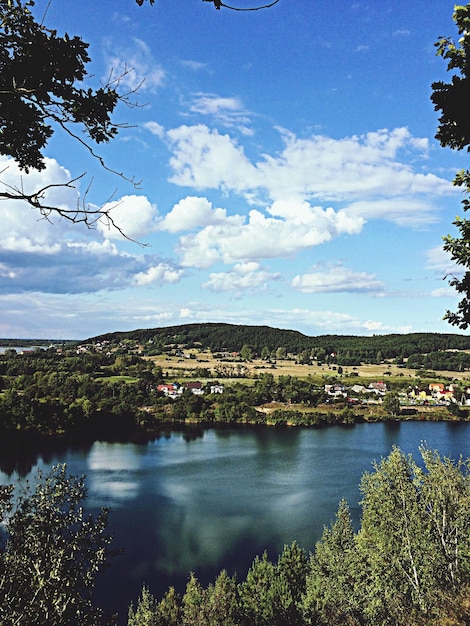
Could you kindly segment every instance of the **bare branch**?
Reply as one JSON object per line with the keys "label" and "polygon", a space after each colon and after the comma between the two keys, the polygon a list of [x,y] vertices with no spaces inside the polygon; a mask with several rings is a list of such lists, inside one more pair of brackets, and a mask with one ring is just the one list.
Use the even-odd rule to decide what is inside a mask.
{"label": "bare branch", "polygon": [[220,0],[202,0],[208,2],[212,2],[216,9],[220,10],[221,7],[236,11],[242,12],[251,11],[256,11],[270,8],[278,3],[281,0],[275,0],[268,4],[260,6],[243,8],[231,6],[224,3]]}
{"label": "bare branch", "polygon": [[[0,200],[13,200],[26,202],[31,208],[38,210],[43,219],[52,223],[51,216],[58,216],[75,224],[81,223],[90,229],[95,229],[98,222],[104,222],[108,229],[114,228],[124,238],[143,247],[147,245],[129,237],[117,223],[112,215],[112,211],[122,203],[118,201],[105,209],[106,205],[110,203],[114,194],[103,204],[98,209],[88,203],[87,198],[92,184],[91,180],[81,199],[77,197],[76,205],[73,209],[49,204],[45,200],[45,194],[53,188],[76,189],[76,182],[83,179],[86,174],[84,173],[64,183],[52,183],[44,186],[30,193],[26,193],[22,186],[15,186],[0,180],[0,184],[4,186],[4,190],[0,190]],[[6,172],[7,166],[0,173]]]}

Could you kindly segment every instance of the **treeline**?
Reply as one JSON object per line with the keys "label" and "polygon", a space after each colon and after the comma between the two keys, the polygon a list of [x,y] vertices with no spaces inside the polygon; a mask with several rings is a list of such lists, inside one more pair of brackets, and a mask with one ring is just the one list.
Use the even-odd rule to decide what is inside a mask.
{"label": "treeline", "polygon": [[161,600],[155,599],[148,588],[144,588],[136,606],[130,608],[128,626],[336,626],[420,626],[445,625],[462,626],[470,622],[470,489],[468,464],[461,461],[455,464],[426,449],[421,450],[425,470],[396,447],[388,457],[375,466],[375,472],[364,474],[361,485],[363,497],[360,529],[355,532],[346,501],[341,502],[334,522],[325,530],[313,553],[309,555],[295,543],[285,547],[277,561],[271,562],[266,553],[255,559],[244,580],[239,582],[224,571],[205,589],[191,573],[184,595],[180,596],[171,587]]}
{"label": "treeline", "polygon": [[[317,406],[324,398],[324,391],[309,381],[287,375],[275,378],[271,373],[260,373],[252,384],[237,382],[225,384],[223,394],[210,394],[210,384],[206,385],[204,395],[196,395],[186,390],[175,400],[158,390],[159,383],[167,382],[160,367],[135,355],[92,353],[61,355],[52,350],[20,354],[10,352],[0,356],[0,434],[57,435],[78,439],[115,438],[121,439],[154,434],[162,424],[185,423],[215,424],[219,423],[315,425],[354,422],[354,416],[347,410],[339,414],[331,411],[323,413],[312,413],[308,410]],[[255,408],[270,402],[302,405],[305,410],[277,410],[268,414]]]}
{"label": "treeline", "polygon": [[[223,393],[212,393],[211,386],[220,387],[218,379],[210,378],[202,388],[203,394],[194,394],[181,383],[166,378],[161,367],[134,354],[104,353],[58,353],[53,349],[17,355],[13,350],[0,356],[0,435],[59,436],[79,440],[128,440],[154,436],[165,426],[172,424],[230,424],[320,426],[334,424],[351,424],[365,420],[370,421],[396,417],[401,412],[397,395],[389,392],[381,405],[366,405],[341,398],[334,401],[326,396],[323,386],[319,387],[311,377],[302,379],[289,375],[276,376],[266,372],[257,373],[249,380],[222,381]],[[467,412],[443,408],[426,414],[426,419],[467,419]],[[180,389],[176,397],[168,397],[159,387],[160,383],[170,383]],[[389,402],[391,396],[395,397],[397,408]]]}
{"label": "treeline", "polygon": [[434,370],[463,371],[470,369],[470,354],[466,352],[451,351],[445,352],[440,351],[438,352],[431,352],[427,354],[413,354],[407,359],[407,368]]}
{"label": "treeline", "polygon": [[296,331],[272,328],[267,326],[252,326],[215,323],[202,323],[151,329],[142,329],[128,332],[110,333],[86,340],[90,343],[107,341],[114,345],[124,342],[139,344],[148,352],[157,353],[179,346],[188,349],[196,347],[214,352],[240,352],[243,346],[249,346],[253,352],[259,356],[264,352],[275,353],[277,349],[282,348],[289,354],[296,355],[306,351],[310,354],[321,352],[327,356],[335,354],[339,364],[346,365],[375,362],[381,359],[406,359],[411,355],[450,350],[470,350],[470,336],[454,334],[424,333],[377,335],[370,337],[331,335],[310,337]]}
{"label": "treeline", "polygon": [[137,356],[117,355],[106,355],[99,353],[61,355],[52,350],[37,350],[29,354],[16,354],[13,350],[0,356],[0,433],[63,435],[68,435],[76,438],[89,437],[93,438],[129,436],[139,426],[142,406],[158,401],[157,384],[162,381],[162,370]]}

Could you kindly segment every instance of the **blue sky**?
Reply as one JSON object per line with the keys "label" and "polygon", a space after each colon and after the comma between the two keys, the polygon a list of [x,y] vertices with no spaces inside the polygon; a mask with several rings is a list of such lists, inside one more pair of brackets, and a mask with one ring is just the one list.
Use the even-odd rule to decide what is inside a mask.
{"label": "blue sky", "polygon": [[[442,236],[455,231],[451,221],[461,212],[460,193],[450,184],[457,170],[468,166],[468,155],[441,148],[434,138],[438,119],[430,100],[432,81],[448,79],[445,62],[435,55],[434,43],[440,35],[454,35],[453,3],[445,0],[381,1],[283,0],[269,10],[253,12],[216,11],[211,4],[197,0],[156,0],[156,6],[138,7],[133,0],[37,0],[34,11],[51,27],[89,41],[92,60],[89,82],[92,87],[129,69],[120,86],[125,91],[139,86],[135,108],[120,107],[115,119],[128,125],[110,145],[97,148],[109,167],[141,182],[138,188],[105,170],[79,145],[56,134],[47,147],[47,170],[22,176],[13,162],[1,156],[2,182],[31,188],[84,175],[75,189],[54,189],[48,199],[64,206],[75,206],[79,197],[97,207],[113,205],[113,218],[129,236],[146,246],[127,241],[102,222],[93,230],[55,219],[49,224],[28,207],[3,201],[0,205],[0,337],[81,339],[101,333],[200,322],[225,322],[295,329],[308,335],[428,332],[459,332],[441,319],[447,309],[454,309],[459,299],[443,278],[455,269],[442,251]],[[234,6],[247,7],[255,0],[231,0]]]}

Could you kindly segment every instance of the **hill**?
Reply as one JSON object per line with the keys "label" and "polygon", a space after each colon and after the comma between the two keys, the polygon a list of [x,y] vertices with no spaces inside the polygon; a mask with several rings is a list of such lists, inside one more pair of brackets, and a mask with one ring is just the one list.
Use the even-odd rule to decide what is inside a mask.
{"label": "hill", "polygon": [[411,355],[453,350],[463,351],[470,350],[470,336],[457,334],[425,333],[395,334],[367,336],[326,335],[318,336],[307,336],[297,331],[261,326],[238,325],[225,323],[195,323],[182,325],[103,334],[89,339],[87,343],[108,342],[114,345],[124,342],[135,342],[142,346],[144,350],[163,351],[177,347],[184,349],[197,348],[214,352],[226,351],[233,352],[240,351],[244,345],[249,345],[258,355],[267,347],[271,352],[281,347],[291,354],[299,354],[303,351],[321,351],[328,355],[335,353],[338,358],[359,360],[365,362],[376,360],[378,357],[384,359],[407,358]]}

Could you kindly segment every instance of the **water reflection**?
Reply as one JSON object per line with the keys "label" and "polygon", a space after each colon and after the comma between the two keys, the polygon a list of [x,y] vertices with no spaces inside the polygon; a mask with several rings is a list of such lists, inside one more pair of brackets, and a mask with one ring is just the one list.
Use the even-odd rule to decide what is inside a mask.
{"label": "water reflection", "polygon": [[115,535],[115,547],[124,547],[124,554],[117,558],[98,586],[99,597],[109,608],[118,609],[125,618],[129,602],[135,601],[144,581],[158,597],[171,585],[183,592],[189,571],[194,571],[204,585],[212,581],[222,568],[243,578],[254,557],[267,549],[275,559],[284,545],[296,540],[308,550],[313,548],[323,529],[333,519],[340,499],[347,498],[356,524],[359,518],[359,483],[362,473],[372,469],[372,462],[388,454],[394,444],[415,455],[422,440],[452,458],[470,455],[470,424],[408,423],[398,424],[357,425],[353,428],[297,429],[228,429],[167,433],[144,445],[100,442],[82,446],[61,445],[41,450],[13,448],[0,445],[0,466],[3,473],[2,482],[16,475],[25,476],[34,468],[65,462],[74,475],[86,474],[89,495],[87,505],[93,511],[103,506],[111,508],[110,526]]}

